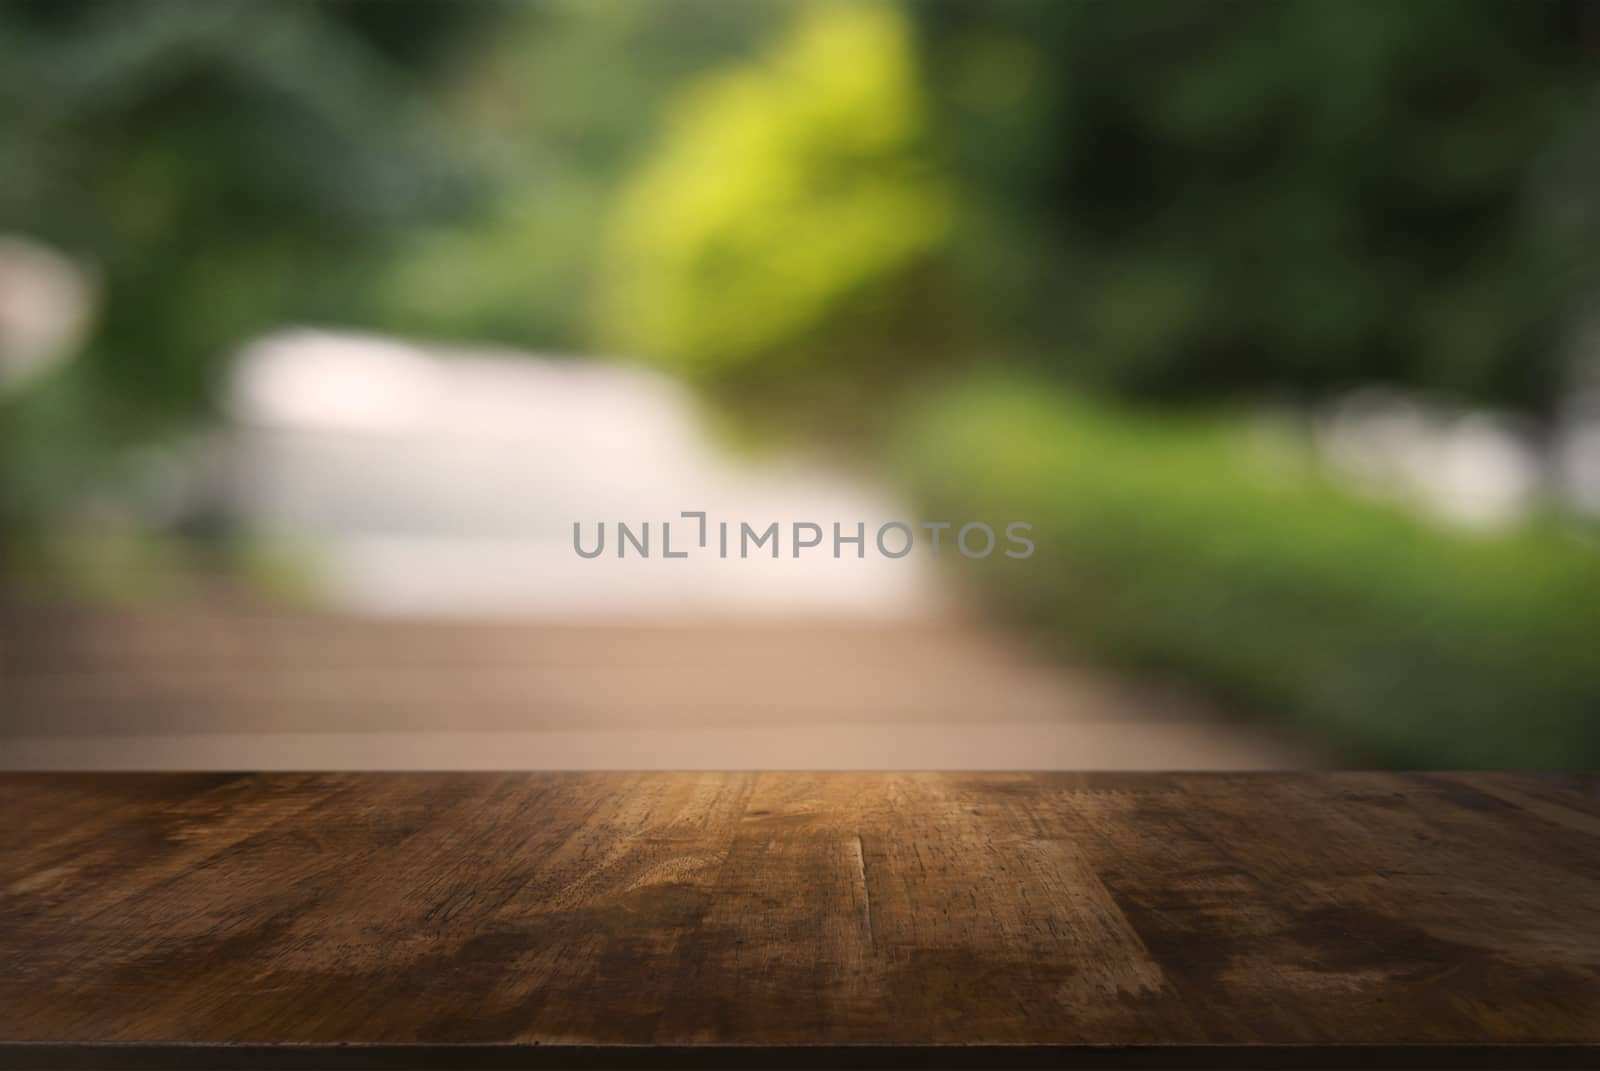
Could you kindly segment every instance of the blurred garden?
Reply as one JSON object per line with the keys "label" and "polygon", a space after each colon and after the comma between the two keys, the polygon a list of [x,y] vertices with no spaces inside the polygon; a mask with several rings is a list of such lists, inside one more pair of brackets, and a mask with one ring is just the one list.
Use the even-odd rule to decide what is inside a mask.
{"label": "blurred garden", "polygon": [[985,610],[1062,650],[1196,689],[1246,718],[1287,724],[1347,762],[1395,765],[1593,767],[1600,756],[1600,6],[1591,2],[1055,0],[508,0],[260,3],[225,0],[0,0],[0,581],[9,600],[134,600],[219,584],[279,599],[296,586],[295,549],[272,545],[210,493],[203,461],[236,356],[252,341],[294,325],[647,366],[690,388],[732,450],[758,453],[796,442],[880,478],[926,516],[1031,521],[1038,553],[1026,563],[947,561]]}

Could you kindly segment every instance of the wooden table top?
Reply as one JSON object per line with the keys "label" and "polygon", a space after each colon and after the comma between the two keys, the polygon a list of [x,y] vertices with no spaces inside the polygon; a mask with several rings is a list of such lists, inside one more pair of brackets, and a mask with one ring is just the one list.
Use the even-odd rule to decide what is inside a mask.
{"label": "wooden table top", "polygon": [[234,1066],[464,1066],[848,1066],[1600,1066],[1600,778],[1594,775],[1178,774],[351,773],[244,775],[5,775],[0,789],[0,1064],[212,1066],[224,1045]]}

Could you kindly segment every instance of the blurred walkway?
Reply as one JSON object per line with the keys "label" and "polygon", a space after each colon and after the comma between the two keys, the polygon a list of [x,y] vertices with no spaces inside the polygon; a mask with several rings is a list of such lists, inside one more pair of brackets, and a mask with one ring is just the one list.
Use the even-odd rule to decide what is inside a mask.
{"label": "blurred walkway", "polygon": [[403,622],[215,607],[123,612],[29,612],[0,620],[0,768],[521,768],[1186,769],[1287,767],[1311,764],[1308,755],[1237,726],[1180,697],[1029,655],[1011,638],[954,620],[922,625],[861,622],[603,626]]}

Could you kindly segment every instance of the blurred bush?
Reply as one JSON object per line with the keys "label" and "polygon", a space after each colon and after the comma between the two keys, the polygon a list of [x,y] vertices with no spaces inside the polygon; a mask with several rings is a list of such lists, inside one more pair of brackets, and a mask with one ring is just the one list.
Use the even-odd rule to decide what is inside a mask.
{"label": "blurred bush", "polygon": [[461,143],[474,146],[486,189],[469,211],[451,219],[429,221],[400,235],[390,260],[377,275],[375,316],[387,330],[435,338],[485,340],[542,351],[583,352],[609,340],[592,322],[593,292],[605,269],[606,247],[619,188],[648,161],[664,117],[684,87],[749,54],[790,18],[789,2],[731,5],[719,0],[676,0],[669,4],[616,0],[546,0],[510,6],[494,32],[434,95],[435,110],[450,117]]}
{"label": "blurred bush", "polygon": [[1573,316],[1600,281],[1600,201],[1590,180],[1600,78],[1583,3],[1426,0],[1413,4],[1169,0],[1129,5],[1020,0],[996,4],[932,1],[804,6],[757,59],[734,61],[676,94],[659,138],[625,185],[597,273],[599,342],[719,387],[779,384],[790,408],[882,399],[912,370],[947,361],[1002,361],[1092,389],[1159,400],[1259,397],[1310,399],[1376,380],[1449,397],[1549,412],[1571,380],[1565,363]]}
{"label": "blurred bush", "polygon": [[1238,422],[1220,418],[1125,413],[1027,383],[994,380],[955,387],[914,406],[892,439],[893,466],[931,516],[1033,522],[1038,551],[1028,562],[967,562],[971,579],[1006,610],[1125,665],[1174,673],[1252,709],[1300,726],[1364,762],[1491,767],[1580,767],[1600,761],[1600,667],[1593,640],[1600,632],[1600,554],[1554,523],[1505,534],[1465,534],[1347,494],[1329,485],[1281,445],[1274,452]]}
{"label": "blurred bush", "polygon": [[783,385],[787,390],[875,380],[891,373],[926,310],[906,308],[906,283],[943,241],[954,205],[927,156],[927,130],[909,26],[897,7],[881,4],[820,4],[804,7],[798,20],[759,58],[716,73],[688,89],[670,112],[661,144],[623,192],[604,269],[600,311],[601,333],[615,348],[660,360],[666,367],[709,386]]}

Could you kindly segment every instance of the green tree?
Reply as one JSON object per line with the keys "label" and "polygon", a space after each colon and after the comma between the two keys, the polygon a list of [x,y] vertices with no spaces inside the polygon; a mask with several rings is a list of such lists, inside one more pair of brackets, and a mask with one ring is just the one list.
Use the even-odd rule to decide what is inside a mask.
{"label": "green tree", "polygon": [[1594,258],[1575,229],[1550,225],[1547,181],[1600,91],[1585,4],[1575,2],[1234,0],[1217,4],[1167,0],[1128,4],[1024,0],[982,5],[932,0],[914,6],[944,142],[950,145],[968,210],[963,245],[951,262],[989,331],[1009,332],[1061,374],[1143,396],[1202,396],[1266,390],[1312,394],[1362,380],[1388,380],[1435,392],[1538,406],[1556,390],[1556,337],[1573,294],[1593,279]]}
{"label": "green tree", "polygon": [[679,90],[718,67],[748,56],[788,13],[788,3],[729,4],[721,0],[674,0],[670,3],[641,3],[636,0],[547,0],[518,6],[435,99],[487,167],[487,191],[466,217],[408,233],[380,282],[382,319],[390,329],[426,336],[479,339],[532,349],[579,352],[593,344],[592,291],[603,268],[608,220],[620,187],[652,149],[659,125]]}
{"label": "green tree", "polygon": [[902,284],[940,248],[950,225],[952,203],[927,154],[926,119],[908,25],[897,8],[882,4],[810,5],[762,57],[710,76],[686,90],[668,116],[664,138],[623,194],[606,260],[600,311],[602,335],[617,348],[649,358],[707,385],[742,387],[865,378],[881,368],[904,323]]}

